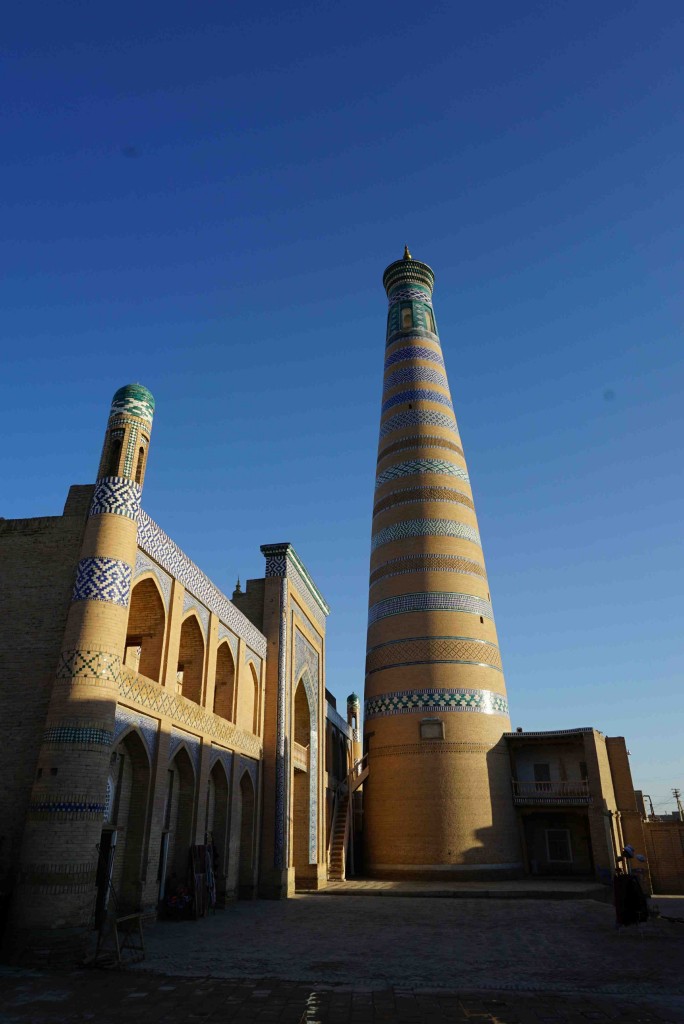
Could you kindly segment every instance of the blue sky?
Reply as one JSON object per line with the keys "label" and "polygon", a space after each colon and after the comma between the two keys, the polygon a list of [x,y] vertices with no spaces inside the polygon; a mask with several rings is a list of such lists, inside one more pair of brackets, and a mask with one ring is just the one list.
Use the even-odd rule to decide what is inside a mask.
{"label": "blue sky", "polygon": [[684,14],[680,2],[338,4],[121,3],[114,8],[73,1],[14,5],[4,22],[2,103],[3,367],[0,462],[6,518],[59,513],[68,484],[93,480],[110,396],[121,383],[139,379],[156,394],[157,412],[145,496],[146,509],[224,590],[263,571],[260,543],[291,540],[329,601],[328,684],[340,700],[363,685],[370,519],[380,400],[386,306],[380,275],[406,243],[436,271],[435,305],[451,386],[472,477],[515,726],[540,729],[591,725],[628,739],[635,779],[666,812],[672,785],[684,786],[682,671],[682,291]]}

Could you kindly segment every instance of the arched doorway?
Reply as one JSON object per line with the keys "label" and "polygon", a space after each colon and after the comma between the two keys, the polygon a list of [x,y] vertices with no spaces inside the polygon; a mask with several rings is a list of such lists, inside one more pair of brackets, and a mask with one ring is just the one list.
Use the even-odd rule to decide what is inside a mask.
{"label": "arched doorway", "polygon": [[294,699],[293,732],[294,749],[292,809],[293,825],[293,862],[295,869],[295,885],[300,884],[309,873],[308,868],[310,861],[311,772],[311,717],[309,703],[303,679],[299,680]]}
{"label": "arched doorway", "polygon": [[177,692],[198,704],[201,704],[203,683],[205,647],[203,634],[197,616],[191,613],[182,623],[178,658],[177,677]]}
{"label": "arched doorway", "polygon": [[229,787],[227,775],[221,760],[217,760],[211,771],[208,782],[206,828],[207,840],[213,846],[213,867],[216,885],[217,903],[222,906],[225,902],[228,853]]}
{"label": "arched doorway", "polygon": [[255,894],[255,850],[255,795],[253,782],[248,771],[244,771],[240,781],[240,838],[238,878],[238,898],[253,898]]}
{"label": "arched doorway", "polygon": [[237,723],[240,728],[247,732],[258,733],[258,679],[253,665],[250,661],[241,674],[238,693],[238,718]]}
{"label": "arched doorway", "polygon": [[166,623],[166,616],[164,604],[155,580],[150,577],[136,583],[132,590],[128,620],[125,650],[125,664],[137,672],[155,681],[160,682],[161,663]]}
{"label": "arched doorway", "polygon": [[195,776],[193,766],[187,751],[183,745],[178,751],[169,765],[167,773],[167,786],[160,860],[160,898],[164,897],[166,891],[187,883],[188,873],[189,851],[193,841],[193,829],[195,794]]}
{"label": "arched doorway", "polygon": [[234,700],[235,666],[231,649],[227,641],[223,641],[217,649],[213,713],[229,721],[233,721],[234,710],[233,706]]}

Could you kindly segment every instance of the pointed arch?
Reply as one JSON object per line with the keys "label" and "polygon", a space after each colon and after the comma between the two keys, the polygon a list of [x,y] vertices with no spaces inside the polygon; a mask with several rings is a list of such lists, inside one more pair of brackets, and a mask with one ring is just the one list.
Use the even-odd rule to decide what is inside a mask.
{"label": "pointed arch", "polygon": [[185,883],[188,872],[189,850],[192,843],[196,781],[195,770],[187,746],[184,742],[179,745],[169,765],[167,776],[167,788],[164,818],[164,833],[168,836],[166,859],[166,880],[174,878],[179,882]]}
{"label": "pointed arch", "polygon": [[229,721],[234,721],[235,675],[235,663],[231,647],[227,639],[219,643],[216,654],[216,665],[213,713]]}
{"label": "pointed arch", "polygon": [[240,728],[248,732],[257,733],[258,729],[259,703],[259,681],[253,662],[249,661],[245,664],[240,676],[238,688],[238,701],[237,724]]}
{"label": "pointed arch", "polygon": [[162,655],[166,629],[166,610],[163,597],[156,578],[151,572],[137,581],[133,587],[130,600],[125,647],[125,663],[128,667],[154,681],[160,682]]}
{"label": "pointed arch", "polygon": [[240,834],[238,880],[238,895],[242,898],[253,898],[255,887],[254,879],[255,871],[255,816],[256,796],[253,782],[249,772],[246,768],[240,779],[239,787],[240,799]]}
{"label": "pointed arch", "polygon": [[111,756],[107,787],[109,800],[107,824],[118,834],[112,869],[111,883],[117,898],[117,907],[123,912],[132,912],[140,908],[140,897],[145,857],[144,857],[150,791],[151,769],[148,751],[144,739],[137,728],[130,726],[119,739]]}
{"label": "pointed arch", "polygon": [[318,787],[317,754],[317,708],[308,668],[304,667],[296,687],[293,699],[292,737],[295,745],[295,758],[298,763],[293,764],[292,808],[293,826],[293,862],[295,869],[295,881],[306,878],[308,865],[317,863],[317,829]]}
{"label": "pointed arch", "polygon": [[197,614],[193,611],[189,611],[182,622],[178,657],[177,678],[177,692],[196,703],[201,704],[204,680],[205,645],[204,636]]}
{"label": "pointed arch", "polygon": [[217,899],[222,905],[225,901],[226,881],[228,858],[229,793],[230,781],[221,757],[217,757],[210,771],[207,787],[207,801],[206,828],[207,840],[213,846],[213,867],[215,876]]}

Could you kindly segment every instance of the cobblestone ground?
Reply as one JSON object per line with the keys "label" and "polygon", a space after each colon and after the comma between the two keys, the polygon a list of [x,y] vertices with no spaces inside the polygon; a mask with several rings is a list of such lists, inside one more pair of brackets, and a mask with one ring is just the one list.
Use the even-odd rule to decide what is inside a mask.
{"label": "cobblestone ground", "polygon": [[57,974],[6,969],[0,976],[0,1023],[7,1024],[58,1024],[76,1022],[147,1024],[187,1021],[270,1021],[317,1024],[465,1021],[475,1024],[584,1024],[588,1021],[665,1022],[684,1024],[684,924],[653,920],[642,928],[616,933],[612,907],[589,901],[350,897],[300,896],[288,901],[240,903],[199,922],[161,923],[146,933],[147,960],[131,969],[72,971]]}

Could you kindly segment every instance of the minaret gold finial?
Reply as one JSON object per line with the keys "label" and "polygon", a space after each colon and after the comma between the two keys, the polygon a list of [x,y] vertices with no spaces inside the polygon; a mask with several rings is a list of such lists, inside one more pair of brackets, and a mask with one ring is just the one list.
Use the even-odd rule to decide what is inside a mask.
{"label": "minaret gold finial", "polygon": [[412,260],[412,257],[407,244],[406,246],[405,244],[403,259],[408,260]]}

